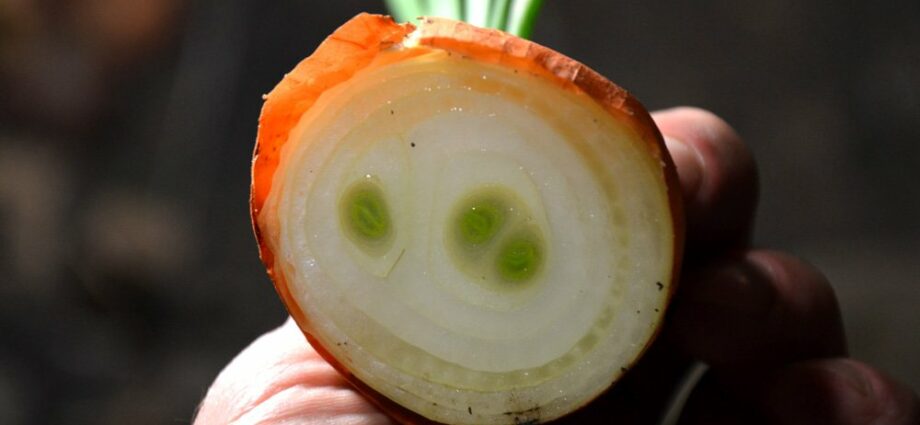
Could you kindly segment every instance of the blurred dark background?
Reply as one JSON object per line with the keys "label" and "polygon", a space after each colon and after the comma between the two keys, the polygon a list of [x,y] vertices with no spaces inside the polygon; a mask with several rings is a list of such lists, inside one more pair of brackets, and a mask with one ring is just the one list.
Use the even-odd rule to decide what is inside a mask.
{"label": "blurred dark background", "polygon": [[[281,322],[286,316],[257,258],[247,212],[249,162],[262,95],[336,27],[359,11],[384,11],[376,1],[238,0],[0,0],[0,424],[185,424],[217,372],[254,337]],[[762,193],[756,244],[780,248],[810,259],[825,271],[839,292],[854,356],[883,368],[918,389],[920,381],[920,107],[920,1],[824,2],[781,0],[750,2],[567,1],[547,1],[533,39],[581,60],[635,93],[651,109],[684,104],[705,107],[728,119],[748,141],[761,165]]]}

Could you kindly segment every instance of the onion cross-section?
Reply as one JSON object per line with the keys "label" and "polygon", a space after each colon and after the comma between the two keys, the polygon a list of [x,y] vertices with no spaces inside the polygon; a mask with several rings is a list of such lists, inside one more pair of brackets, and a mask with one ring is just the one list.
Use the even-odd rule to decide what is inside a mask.
{"label": "onion cross-section", "polygon": [[386,412],[405,422],[500,424],[549,421],[579,409],[611,386],[638,359],[657,333],[678,272],[683,229],[676,178],[659,133],[643,108],[628,94],[586,67],[551,50],[502,33],[445,20],[423,19],[418,27],[396,24],[384,16],[360,15],[339,29],[267,97],[253,168],[253,217],[264,261],[285,304],[317,350]]}

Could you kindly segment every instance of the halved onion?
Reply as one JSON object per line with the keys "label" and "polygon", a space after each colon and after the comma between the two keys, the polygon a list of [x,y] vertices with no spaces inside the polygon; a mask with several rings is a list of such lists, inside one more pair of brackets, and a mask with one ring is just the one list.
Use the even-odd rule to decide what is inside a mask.
{"label": "halved onion", "polygon": [[318,351],[387,412],[404,421],[493,424],[549,421],[578,409],[607,389],[633,364],[654,338],[674,287],[682,243],[682,221],[675,173],[658,131],[645,110],[631,96],[590,69],[554,51],[507,34],[442,19],[424,18],[418,26],[397,24],[387,17],[362,14],[345,23],[265,97],[253,167],[252,214],[263,260],[287,308]]}

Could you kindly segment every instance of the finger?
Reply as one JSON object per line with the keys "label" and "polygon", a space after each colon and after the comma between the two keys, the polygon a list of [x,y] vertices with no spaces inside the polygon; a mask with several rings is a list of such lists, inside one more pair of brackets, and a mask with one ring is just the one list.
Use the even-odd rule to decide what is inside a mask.
{"label": "finger", "polygon": [[783,369],[770,380],[763,401],[765,412],[777,423],[794,425],[803,424],[854,425],[915,425],[920,423],[920,403],[915,393],[905,386],[882,373],[860,362],[848,359],[825,359],[800,363]]}
{"label": "finger", "polygon": [[289,319],[284,325],[260,337],[238,355],[218,376],[201,405],[195,421],[196,425],[235,423],[313,423],[383,424],[392,423],[369,402],[355,391],[341,375],[337,372],[312,349],[293,320]]}
{"label": "finger", "polygon": [[673,339],[677,347],[692,356],[715,366],[745,367],[750,366],[766,366],[813,358],[842,356],[846,354],[846,346],[839,309],[833,290],[826,279],[813,267],[797,259],[781,253],[768,251],[750,251],[742,255],[720,262],[698,273],[687,276],[679,289],[673,312],[669,317],[670,325],[667,336]]}
{"label": "finger", "polygon": [[316,386],[308,384],[301,384],[286,387],[244,413],[235,420],[233,424],[294,424],[339,425],[383,425],[392,423],[388,417],[375,409],[360,395],[349,388]]}
{"label": "finger", "polygon": [[758,192],[758,177],[753,157],[738,135],[726,122],[709,112],[700,109],[683,107],[652,113],[653,118],[661,131],[677,168],[686,205],[688,245],[697,248],[691,255],[699,255],[702,249],[724,249],[747,245],[750,238]]}

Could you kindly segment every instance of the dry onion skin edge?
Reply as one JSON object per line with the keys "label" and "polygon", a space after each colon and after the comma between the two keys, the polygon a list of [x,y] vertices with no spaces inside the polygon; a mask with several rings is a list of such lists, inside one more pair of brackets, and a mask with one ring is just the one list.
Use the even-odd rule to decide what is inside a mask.
{"label": "dry onion skin edge", "polygon": [[[359,14],[337,29],[310,56],[302,61],[265,97],[252,164],[251,214],[260,256],[281,299],[311,345],[354,386],[391,417],[403,423],[532,423],[551,421],[581,408],[610,388],[637,361],[658,334],[667,307],[675,289],[682,256],[684,228],[680,189],[674,165],[667,153],[660,133],[643,106],[625,91],[586,66],[546,47],[502,32],[441,18],[419,18],[416,24],[397,24],[388,16]],[[328,106],[333,93],[341,95],[353,82],[374,77],[372,73],[404,65],[410,74],[414,65],[442,74],[479,72],[496,80],[476,89],[503,97],[502,76],[521,79],[524,86],[546,86],[547,92],[558,89],[571,101],[598,112],[584,120],[602,121],[600,129],[618,128],[653,166],[655,186],[630,189],[635,191],[658,190],[667,223],[658,223],[671,233],[660,237],[667,243],[661,247],[665,276],[650,282],[626,282],[619,285],[651,285],[657,294],[653,301],[640,305],[618,305],[619,309],[642,317],[645,340],[633,348],[625,362],[609,366],[609,376],[600,378],[607,383],[572,402],[559,402],[551,408],[526,399],[527,387],[496,390],[495,397],[506,397],[502,411],[485,412],[469,403],[453,406],[440,405],[435,401],[420,403],[397,403],[391,387],[389,397],[380,392],[380,383],[359,378],[361,371],[350,368],[351,354],[372,356],[347,337],[333,342],[318,331],[324,323],[303,309],[304,289],[299,286],[295,261],[283,253],[280,204],[286,203],[277,199],[284,190],[285,173],[299,166],[286,163],[298,152],[313,150],[305,134],[311,127],[302,121],[333,119],[341,121]],[[402,261],[399,257],[386,259],[387,253],[375,254],[375,247],[364,250],[369,259],[365,265],[380,276],[387,276],[393,263]],[[529,220],[544,231],[552,230],[545,213],[538,211]],[[409,242],[390,235],[385,250],[404,249]],[[400,236],[400,220],[389,210],[386,225],[393,225]],[[387,105],[364,106],[367,111],[386,114]],[[561,379],[559,374],[546,377],[532,386],[539,387],[552,379]],[[521,276],[543,282],[542,271]],[[591,365],[566,365],[562,376],[577,368]],[[451,70],[444,73],[438,62],[449,61]],[[589,165],[595,174],[608,163]],[[460,394],[489,392],[457,389]],[[338,175],[355,174],[348,167]],[[371,201],[371,210],[383,208]],[[548,206],[530,203],[531,209]],[[410,392],[397,386],[396,392]],[[363,161],[359,154],[353,163]]]}

